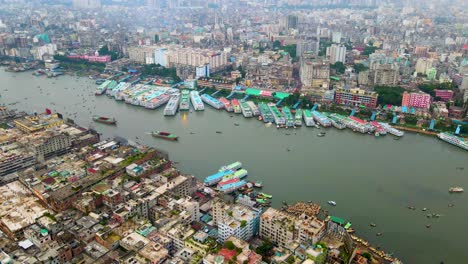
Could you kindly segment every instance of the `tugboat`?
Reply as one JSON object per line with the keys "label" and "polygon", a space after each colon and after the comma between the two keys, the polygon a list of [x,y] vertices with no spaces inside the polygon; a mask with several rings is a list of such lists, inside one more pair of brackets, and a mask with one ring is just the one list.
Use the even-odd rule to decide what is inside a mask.
{"label": "tugboat", "polygon": [[171,133],[158,131],[154,131],[150,134],[154,137],[160,138],[172,141],[174,141],[178,140],[178,136],[175,135]]}
{"label": "tugboat", "polygon": [[464,192],[464,189],[461,187],[453,187],[449,189],[449,193],[460,193]]}
{"label": "tugboat", "polygon": [[93,121],[100,123],[111,125],[115,125],[117,121],[113,118],[98,116],[93,116]]}

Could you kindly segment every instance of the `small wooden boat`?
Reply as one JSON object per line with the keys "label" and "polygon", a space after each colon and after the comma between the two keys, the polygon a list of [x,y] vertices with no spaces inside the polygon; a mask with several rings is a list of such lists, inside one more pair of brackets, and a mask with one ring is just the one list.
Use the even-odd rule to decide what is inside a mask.
{"label": "small wooden boat", "polygon": [[174,134],[166,132],[158,131],[154,131],[150,133],[154,137],[160,138],[172,141],[174,141],[178,140],[178,136],[177,136]]}
{"label": "small wooden boat", "polygon": [[93,121],[100,123],[112,125],[114,125],[118,122],[113,118],[98,116],[93,116]]}

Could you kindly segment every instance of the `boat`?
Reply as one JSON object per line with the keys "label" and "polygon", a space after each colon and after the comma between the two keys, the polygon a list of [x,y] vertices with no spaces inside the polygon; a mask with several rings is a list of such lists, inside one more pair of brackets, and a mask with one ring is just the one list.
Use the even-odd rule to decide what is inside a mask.
{"label": "boat", "polygon": [[206,186],[210,186],[215,184],[219,182],[223,179],[224,176],[229,175],[234,173],[235,172],[230,170],[226,170],[224,171],[220,171],[216,173],[205,178],[204,183]]}
{"label": "boat", "polygon": [[179,106],[180,94],[176,94],[172,95],[169,101],[164,110],[164,115],[167,116],[171,116],[175,115]]}
{"label": "boat", "polygon": [[305,126],[309,127],[316,126],[315,122],[314,121],[313,117],[310,110],[305,110],[301,113],[303,113],[303,117],[305,124]]}
{"label": "boat", "polygon": [[105,124],[114,125],[118,122],[113,118],[98,116],[93,116],[93,120],[96,122]]}
{"label": "boat", "polygon": [[396,140],[403,136],[404,134],[404,132],[392,127],[387,123],[379,122],[379,125],[383,127],[388,133],[397,137],[399,137]]}
{"label": "boat", "polygon": [[302,109],[297,109],[295,113],[295,118],[294,125],[297,126],[302,126]]}
{"label": "boat", "polygon": [[227,180],[235,178],[241,179],[247,176],[248,175],[248,171],[244,169],[241,169],[237,171],[233,171],[235,172],[228,175],[225,175],[222,180],[224,181]]}
{"label": "boat", "polygon": [[158,131],[154,131],[150,134],[154,137],[160,138],[168,140],[174,141],[178,140],[178,136],[177,136],[174,134],[166,132]]}
{"label": "boat", "polygon": [[337,205],[335,201],[328,201],[327,203],[330,205],[335,206]]}
{"label": "boat", "polygon": [[274,103],[269,103],[268,106],[273,116],[274,122],[277,126],[281,126],[285,125],[286,121],[285,117],[284,117]]}
{"label": "boat", "polygon": [[242,113],[242,109],[241,109],[239,101],[236,99],[235,99],[231,100],[231,101],[234,111],[234,113],[238,114]]}
{"label": "boat", "polygon": [[220,101],[213,97],[207,94],[202,94],[201,97],[202,101],[216,109],[219,110],[223,108],[224,108],[224,104],[220,102]]}
{"label": "boat", "polygon": [[260,116],[261,113],[259,109],[255,103],[251,101],[247,101],[246,103],[250,109],[251,113],[252,111],[252,116],[257,117],[255,116]]}
{"label": "boat", "polygon": [[442,132],[437,135],[439,139],[440,139],[451,144],[459,147],[465,150],[468,150],[468,142],[463,139],[464,138],[458,137],[456,136],[447,132]]}
{"label": "boat", "polygon": [[246,102],[241,102],[240,105],[242,113],[244,117],[249,118],[253,116],[253,114],[250,107],[249,106]]}
{"label": "boat", "polygon": [[449,189],[449,192],[452,193],[460,193],[464,192],[464,189],[461,187],[453,187]]}
{"label": "boat", "polygon": [[315,121],[321,125],[321,126],[326,127],[330,127],[332,125],[330,120],[324,115],[320,113],[317,111],[311,111],[311,113]]}
{"label": "boat", "polygon": [[263,186],[262,182],[258,181],[257,181],[253,183],[253,187],[258,188],[262,188]]}
{"label": "boat", "polygon": [[107,89],[107,88],[111,83],[113,81],[109,80],[106,80],[98,86],[95,92],[95,95],[101,95],[105,93]]}
{"label": "boat", "polygon": [[269,201],[264,199],[258,198],[256,198],[256,202],[260,204],[268,204],[272,202]]}
{"label": "boat", "polygon": [[182,111],[186,111],[190,110],[190,106],[189,91],[185,90],[182,90],[181,95],[179,106],[179,110]]}
{"label": "boat", "polygon": [[272,195],[271,195],[264,193],[259,193],[259,196],[261,196],[267,199],[272,199]]}
{"label": "boat", "polygon": [[219,191],[226,193],[230,193],[243,187],[248,184],[247,183],[247,182],[243,180],[235,182],[227,184],[226,184],[218,188]]}
{"label": "boat", "polygon": [[286,127],[293,127],[294,125],[294,118],[289,108],[285,106],[285,107],[282,108],[282,112],[285,118],[285,123]]}
{"label": "boat", "polygon": [[242,163],[238,161],[235,162],[225,166],[221,167],[219,171],[221,172],[222,171],[236,171],[242,168]]}
{"label": "boat", "polygon": [[346,124],[345,123],[346,117],[343,116],[338,114],[332,113],[334,114],[326,114],[328,118],[329,118],[331,122],[334,127],[341,130],[346,128]]}
{"label": "boat", "polygon": [[375,134],[379,136],[381,135],[385,135],[387,134],[387,130],[381,125],[380,124],[380,123],[375,121],[371,121],[370,123],[375,129]]}
{"label": "boat", "polygon": [[234,110],[233,106],[232,106],[231,102],[224,97],[222,97],[218,100],[224,105],[225,110],[228,112],[233,112]]}
{"label": "boat", "polygon": [[259,103],[258,108],[259,106],[260,114],[261,116],[258,118],[262,117],[261,118],[264,123],[270,123],[274,121],[272,114],[267,104],[263,103]]}
{"label": "boat", "polygon": [[319,137],[323,137],[327,134],[325,132],[321,132],[316,135]]}
{"label": "boat", "polygon": [[217,187],[220,188],[225,185],[226,185],[234,183],[238,182],[241,180],[238,178],[234,178],[226,180],[222,179],[218,184]]}
{"label": "boat", "polygon": [[191,90],[190,95],[191,102],[195,111],[200,111],[204,110],[204,105],[202,100],[200,96],[198,91],[192,91]]}

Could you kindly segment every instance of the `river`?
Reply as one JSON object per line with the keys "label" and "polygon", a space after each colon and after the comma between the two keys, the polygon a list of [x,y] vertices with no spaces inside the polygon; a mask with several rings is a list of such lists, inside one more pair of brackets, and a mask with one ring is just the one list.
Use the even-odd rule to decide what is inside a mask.
{"label": "river", "polygon": [[[183,172],[194,174],[200,180],[216,171],[221,166],[239,160],[249,172],[248,180],[261,180],[265,185],[264,192],[274,195],[274,206],[280,207],[283,200],[289,203],[311,200],[320,203],[335,215],[352,222],[357,234],[388,252],[392,252],[405,263],[460,263],[468,258],[468,252],[465,248],[466,235],[465,226],[468,215],[466,194],[449,194],[448,189],[452,186],[468,187],[468,152],[431,137],[407,133],[401,140],[395,141],[392,136],[376,137],[354,133],[348,130],[326,129],[326,137],[317,137],[318,129],[304,127],[294,130],[278,130],[254,119],[246,119],[239,115],[232,117],[224,111],[215,111],[207,105],[204,112],[188,113],[184,116],[164,117],[162,113],[163,109],[149,110],[115,101],[105,96],[97,97],[92,93],[96,87],[91,79],[66,76],[53,79],[32,76],[30,72],[24,73],[3,72],[3,67],[0,71],[0,104],[18,103],[9,107],[30,112],[36,111],[41,112],[47,107],[73,119],[82,126],[92,126],[106,137],[120,136],[167,151]],[[146,133],[153,130],[172,131],[180,137],[180,142],[171,142],[153,138]],[[91,118],[94,114],[117,117],[117,127],[92,123]],[[440,218],[426,218],[427,213],[442,214]],[[337,206],[331,208],[325,203],[329,200],[337,201]],[[415,206],[416,210],[407,209],[408,204]],[[378,224],[374,229],[368,225],[372,222]],[[422,207],[428,207],[428,212],[421,211]],[[382,236],[377,237],[376,232],[383,232]],[[448,203],[454,203],[454,207],[449,208]],[[463,171],[456,167],[467,167]],[[431,228],[426,228],[426,224],[432,224]]]}

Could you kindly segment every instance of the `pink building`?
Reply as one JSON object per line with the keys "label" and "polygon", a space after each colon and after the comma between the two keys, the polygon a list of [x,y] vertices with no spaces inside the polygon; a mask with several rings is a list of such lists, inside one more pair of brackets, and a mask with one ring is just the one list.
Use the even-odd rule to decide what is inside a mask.
{"label": "pink building", "polygon": [[453,96],[454,92],[450,90],[435,90],[435,97],[438,97],[442,99],[442,100],[446,102],[451,100]]}
{"label": "pink building", "polygon": [[73,59],[79,59],[86,60],[90,62],[97,62],[106,63],[111,61],[111,56],[107,55],[103,56],[98,56],[80,55],[69,55],[66,57]]}
{"label": "pink building", "polygon": [[431,101],[431,97],[429,94],[423,93],[409,93],[405,92],[403,93],[402,102],[402,106],[420,108],[424,108],[428,109],[430,107]]}

